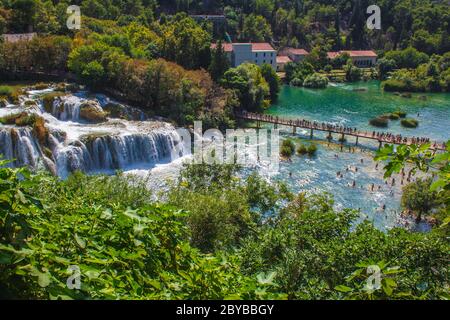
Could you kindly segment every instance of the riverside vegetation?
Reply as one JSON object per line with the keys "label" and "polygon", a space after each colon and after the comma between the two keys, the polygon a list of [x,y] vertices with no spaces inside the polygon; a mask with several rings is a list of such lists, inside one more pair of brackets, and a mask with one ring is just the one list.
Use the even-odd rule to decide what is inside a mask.
{"label": "riverside vegetation", "polygon": [[[436,179],[420,181],[406,189],[402,205],[420,218],[433,215],[438,224],[428,233],[419,233],[397,228],[382,233],[367,221],[354,225],[359,213],[350,209],[336,210],[329,194],[292,194],[284,184],[270,184],[256,174],[239,179],[236,166],[187,166],[159,201],[154,201],[145,181],[119,172],[115,176],[87,175],[76,171],[65,180],[25,168],[7,168],[7,161],[0,161],[0,297],[23,299],[423,299],[449,299],[449,276],[448,259],[449,151],[436,156],[421,147],[389,147],[380,150],[378,158],[386,162],[386,176],[400,171],[406,162]],[[0,42],[0,73],[3,78],[22,80],[39,75],[74,76],[78,82],[140,106],[147,114],[165,116],[181,125],[190,125],[194,119],[203,121],[204,127],[229,128],[234,127],[233,110],[262,111],[278,96],[279,81],[273,70],[248,64],[230,69],[220,43],[226,31],[232,40],[252,42],[278,40],[281,46],[303,47],[312,53],[306,62],[287,66],[287,80],[296,86],[323,87],[328,82],[323,74],[335,68],[344,68],[346,81],[365,79],[368,75],[352,65],[345,55],[331,61],[325,57],[328,50],[375,48],[380,55],[379,65],[368,76],[385,80],[384,90],[405,91],[448,91],[448,5],[427,0],[419,1],[412,10],[409,0],[378,2],[384,13],[382,32],[370,31],[363,27],[368,1],[343,2],[327,1],[247,1],[243,4],[233,1],[112,1],[92,0],[79,2],[83,15],[82,30],[70,31],[65,26],[69,1],[19,0],[0,0],[0,33],[39,32],[32,41]],[[214,12],[215,8],[222,9],[229,22],[227,30],[214,30],[208,22],[197,23],[185,13],[174,14],[174,9],[191,13]],[[18,115],[0,120],[7,124],[32,126],[37,137],[44,135],[41,119]],[[371,291],[365,287],[369,265],[377,265],[382,273],[382,290]],[[0,86],[0,107],[17,102],[22,90],[14,85]],[[81,274],[81,289],[69,290],[66,285],[70,266],[79,266]],[[71,88],[61,88],[60,92],[43,97],[46,107]],[[295,153],[295,143],[289,143],[282,147],[289,156]],[[210,51],[210,43],[218,40],[218,49]]]}
{"label": "riverside vegetation", "polygon": [[[396,228],[385,233],[377,230],[369,222],[353,225],[357,212],[350,210],[334,210],[332,198],[326,194],[308,196],[302,193],[294,195],[282,184],[268,184],[255,173],[246,178],[236,178],[236,166],[185,165],[178,181],[174,182],[160,202],[151,201],[151,192],[146,188],[144,180],[121,174],[114,176],[92,176],[76,173],[63,181],[42,173],[32,174],[26,168],[14,169],[1,167],[0,172],[0,295],[4,298],[50,299],[188,299],[436,299],[449,298],[448,240],[449,170],[450,142],[448,152],[436,157],[420,148],[402,146],[396,154],[391,146],[381,150],[377,158],[387,160],[386,175],[399,172],[406,161],[414,162],[416,170],[428,171],[438,167],[438,180],[430,187],[437,194],[427,212],[440,212],[441,224],[429,233],[418,233]],[[382,290],[368,290],[365,286],[368,265],[378,265],[382,271]],[[69,290],[66,286],[70,265],[80,266],[82,286],[80,290]],[[408,190],[416,197],[422,189]]]}

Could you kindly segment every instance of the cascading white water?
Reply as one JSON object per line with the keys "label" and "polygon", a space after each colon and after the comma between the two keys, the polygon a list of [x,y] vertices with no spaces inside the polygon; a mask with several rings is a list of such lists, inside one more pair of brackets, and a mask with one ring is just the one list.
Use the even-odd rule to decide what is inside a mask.
{"label": "cascading white water", "polygon": [[80,116],[80,106],[87,100],[74,96],[66,96],[55,102],[51,114],[46,113],[43,107],[31,111],[40,114],[46,121],[46,126],[49,132],[46,141],[45,147],[41,147],[38,140],[33,133],[33,129],[29,127],[6,126],[0,125],[0,154],[7,159],[16,159],[8,166],[29,166],[36,169],[41,163],[53,173],[63,178],[67,177],[70,173],[79,170],[85,172],[97,172],[140,167],[147,168],[164,161],[171,161],[183,155],[183,151],[176,155],[172,154],[181,139],[173,127],[165,123],[151,121],[137,122],[122,120],[112,120],[99,124],[76,123]]}
{"label": "cascading white water", "polygon": [[110,170],[125,169],[131,166],[140,164],[145,165],[157,164],[165,159],[172,160],[171,154],[175,144],[179,143],[179,138],[175,132],[154,132],[146,134],[137,134],[105,136],[88,138],[73,142],[58,149],[55,157],[59,176],[64,177],[69,173],[78,170],[86,172],[101,170]]}
{"label": "cascading white water", "polygon": [[7,127],[5,128],[0,128],[0,153],[4,159],[14,160],[9,166],[24,166],[26,165],[35,168],[42,153],[37,140],[33,135],[31,128],[13,128]]}
{"label": "cascading white water", "polygon": [[80,111],[81,103],[79,98],[74,96],[69,96],[62,99],[55,99],[52,109],[52,115],[58,119],[64,121],[78,121],[80,117]]}

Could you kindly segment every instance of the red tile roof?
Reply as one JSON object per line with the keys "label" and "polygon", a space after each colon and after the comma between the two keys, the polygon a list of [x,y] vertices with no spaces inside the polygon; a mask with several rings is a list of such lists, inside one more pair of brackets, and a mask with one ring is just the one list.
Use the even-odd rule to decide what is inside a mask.
{"label": "red tile roof", "polygon": [[[230,43],[222,43],[222,46],[225,52],[232,52],[233,50],[233,45]],[[214,49],[218,46],[216,45],[218,44],[214,43],[212,44],[211,45],[211,49]]]}
{"label": "red tile roof", "polygon": [[374,51],[370,50],[342,50],[344,51],[334,52],[328,52],[327,55],[329,59],[333,59],[337,57],[339,55],[345,53],[349,54],[350,57],[377,57],[377,55]]}
{"label": "red tile roof", "polygon": [[[252,47],[252,51],[275,51],[275,49],[268,43],[251,43]],[[232,52],[233,50],[233,43],[222,43],[222,45],[224,49],[225,52]],[[218,44],[213,43],[212,45],[211,43],[211,49],[215,49],[217,45]],[[235,43],[238,44],[247,44],[245,43]]]}
{"label": "red tile roof", "polygon": [[327,55],[329,59],[333,59],[337,57],[339,54],[340,56],[340,52],[328,52]]}
{"label": "red tile roof", "polygon": [[276,61],[276,62],[280,64],[283,64],[288,63],[293,61],[287,56],[277,56]]}
{"label": "red tile roof", "polygon": [[275,49],[268,43],[252,43],[252,51],[275,51]]}
{"label": "red tile roof", "polygon": [[344,52],[348,53],[351,57],[377,57],[377,55],[374,51],[370,50],[363,51],[361,50],[359,51],[341,51],[342,53]]}
{"label": "red tile roof", "polygon": [[289,52],[293,54],[294,55],[309,55],[309,52],[303,49],[289,48],[288,51]]}

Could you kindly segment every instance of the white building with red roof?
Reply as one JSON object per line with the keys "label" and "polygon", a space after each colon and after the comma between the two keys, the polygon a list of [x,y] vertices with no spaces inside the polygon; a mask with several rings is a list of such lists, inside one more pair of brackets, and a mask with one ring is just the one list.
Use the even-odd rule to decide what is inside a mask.
{"label": "white building with red roof", "polygon": [[328,57],[330,60],[334,59],[340,55],[345,53],[349,55],[355,66],[362,68],[369,68],[375,66],[377,62],[377,55],[374,51],[370,50],[342,50],[344,51],[334,52],[328,52]]}
{"label": "white building with red roof", "polygon": [[286,55],[287,56],[282,55],[278,55],[276,59],[277,64],[277,68],[276,71],[279,72],[283,72],[285,71],[285,67],[287,63],[293,62],[290,57]]}
{"label": "white building with red roof", "polygon": [[[246,62],[252,63],[256,64],[260,66],[264,64],[270,64],[275,71],[277,68],[277,51],[268,43],[223,43],[223,48],[227,55],[230,61],[231,67],[236,67]],[[212,44],[210,48],[214,49],[216,48],[216,44]]]}
{"label": "white building with red roof", "polygon": [[292,61],[297,63],[303,61],[309,54],[309,52],[304,49],[298,48],[284,48],[280,54],[281,55],[287,55]]}

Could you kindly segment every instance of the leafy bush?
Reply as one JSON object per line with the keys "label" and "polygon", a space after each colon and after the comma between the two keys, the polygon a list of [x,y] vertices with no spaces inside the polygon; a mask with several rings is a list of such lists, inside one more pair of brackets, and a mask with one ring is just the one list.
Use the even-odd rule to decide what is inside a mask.
{"label": "leafy bush", "polygon": [[316,144],[310,144],[309,146],[303,145],[305,144],[300,144],[297,149],[297,153],[300,155],[304,155],[307,154],[311,156],[315,155],[318,149]]}
{"label": "leafy bush", "polygon": [[13,93],[13,89],[11,87],[7,86],[0,86],[0,97],[5,97],[9,98],[12,93]]}
{"label": "leafy bush", "polygon": [[400,111],[394,111],[396,112],[392,113],[400,118],[405,118],[407,116],[407,112],[399,110]]}
{"label": "leafy bush", "polygon": [[283,140],[281,148],[281,155],[285,157],[290,157],[294,154],[295,150],[295,146],[294,142],[290,139],[286,139],[284,140]]}
{"label": "leafy bush", "polygon": [[388,123],[389,123],[387,118],[385,117],[380,117],[382,116],[375,118],[374,118],[369,121],[370,125],[377,127],[381,127],[383,128],[388,127]]}
{"label": "leafy bush", "polygon": [[[0,293],[1,298],[51,299],[222,299],[229,297],[249,299],[282,297],[282,295],[270,294],[266,290],[274,285],[272,281],[263,282],[269,277],[261,274],[258,279],[239,274],[237,256],[221,254],[210,256],[203,255],[189,245],[189,230],[184,222],[187,213],[171,206],[149,203],[150,194],[145,185],[145,181],[120,175],[113,177],[90,177],[77,173],[64,182],[52,177],[31,175],[28,170],[0,168]],[[69,290],[66,284],[70,266],[77,266],[81,273],[81,290]]]}
{"label": "leafy bush", "polygon": [[400,118],[400,116],[398,114],[394,113],[390,113],[385,116],[391,120],[399,120]]}
{"label": "leafy bush", "polygon": [[326,88],[328,84],[329,79],[325,76],[317,73],[314,73],[314,74],[307,76],[304,81],[303,86],[307,88]]}
{"label": "leafy bush", "polygon": [[406,119],[401,120],[401,124],[403,127],[410,128],[414,128],[418,127],[419,123],[419,121],[415,119],[408,118]]}

